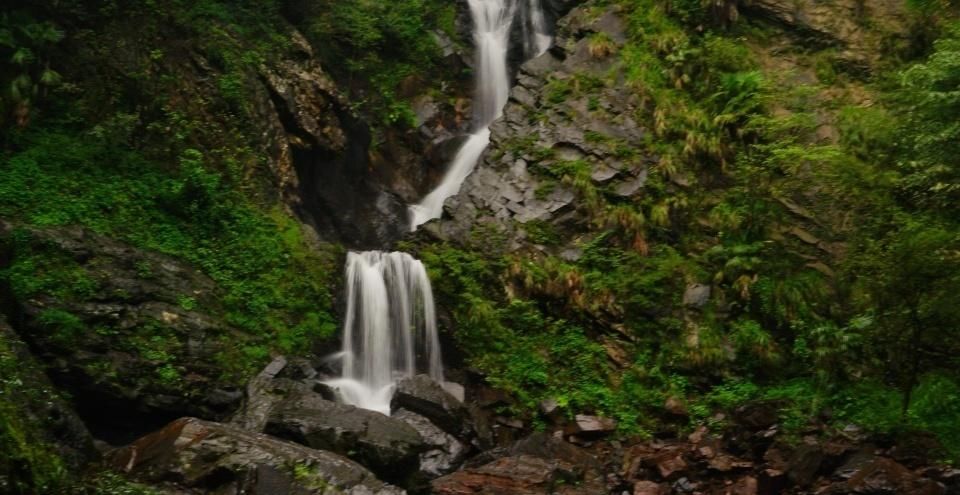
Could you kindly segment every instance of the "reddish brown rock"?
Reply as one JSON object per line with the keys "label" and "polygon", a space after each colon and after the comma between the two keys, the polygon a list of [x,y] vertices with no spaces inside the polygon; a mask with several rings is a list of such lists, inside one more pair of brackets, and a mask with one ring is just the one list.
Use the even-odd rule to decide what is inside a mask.
{"label": "reddish brown rock", "polygon": [[639,481],[634,484],[633,495],[665,495],[670,492],[669,487],[652,481]]}
{"label": "reddish brown rock", "polygon": [[501,458],[477,468],[461,470],[450,475],[434,480],[432,484],[433,493],[437,495],[471,495],[475,494],[492,495],[543,495],[554,492],[554,486],[566,481],[573,481],[575,466],[561,461],[553,461],[526,455]]}
{"label": "reddish brown rock", "polygon": [[843,493],[843,489],[857,493],[890,493],[920,495],[943,495],[946,491],[944,486],[932,480],[921,477],[895,461],[887,458],[877,458],[872,462],[868,463],[860,469],[847,481],[842,489],[835,489],[834,493]]}
{"label": "reddish brown rock", "polygon": [[745,476],[736,482],[727,492],[730,495],[758,495],[758,480],[751,476]]}
{"label": "reddish brown rock", "polygon": [[722,472],[728,472],[737,469],[745,469],[753,467],[754,463],[753,462],[741,460],[725,454],[719,454],[709,461],[708,465],[712,470]]}
{"label": "reddish brown rock", "polygon": [[656,467],[661,477],[668,479],[674,474],[687,468],[687,464],[679,452],[669,452],[657,458],[656,463]]}

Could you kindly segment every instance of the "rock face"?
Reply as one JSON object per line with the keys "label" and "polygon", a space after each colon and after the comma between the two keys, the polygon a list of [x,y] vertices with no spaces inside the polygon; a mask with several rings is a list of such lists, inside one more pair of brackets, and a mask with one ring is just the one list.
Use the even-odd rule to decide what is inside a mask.
{"label": "rock face", "polygon": [[[793,34],[812,44],[824,46],[834,46],[840,48],[839,59],[846,62],[856,69],[867,70],[880,58],[874,47],[881,45],[882,36],[887,36],[889,40],[905,38],[907,30],[902,2],[887,0],[865,2],[861,0],[840,0],[832,2],[821,2],[814,0],[755,0],[742,3],[743,14],[764,18],[785,27]],[[874,29],[862,29],[867,21]]]}
{"label": "rock face", "polygon": [[[11,328],[0,313],[0,363],[16,366],[17,370],[15,376],[5,375],[3,380],[18,381],[9,390],[22,391],[14,397],[4,397],[6,406],[14,406],[16,410],[0,413],[0,419],[12,413],[28,428],[34,429],[42,441],[55,448],[58,455],[71,469],[76,469],[95,457],[93,442],[90,433],[70,405],[56,390],[29,351],[28,347]],[[16,457],[17,452],[5,452],[0,459],[0,489],[9,486],[7,482],[16,481],[17,472],[24,469],[23,460]],[[13,473],[13,480],[8,476]]]}
{"label": "rock face", "polygon": [[380,183],[371,173],[369,152],[372,136],[366,124],[349,109],[349,103],[321,67],[309,43],[294,30],[291,52],[288,57],[274,61],[262,67],[260,76],[267,91],[255,100],[256,109],[265,123],[274,171],[281,193],[287,204],[325,239],[340,241],[355,247],[378,247],[398,238],[407,231],[406,204],[385,184]]}
{"label": "rock face", "polygon": [[587,167],[593,182],[616,191],[621,196],[628,197],[639,193],[646,179],[648,159],[640,156],[624,155],[623,149],[640,149],[645,132],[630,116],[638,103],[623,87],[609,87],[601,89],[597,98],[580,97],[572,89],[575,76],[603,78],[611,68],[611,59],[592,57],[589,52],[589,34],[603,31],[619,46],[625,39],[625,25],[615,13],[608,13],[597,18],[588,16],[580,8],[560,21],[555,46],[547,53],[522,65],[502,119],[491,126],[491,145],[474,172],[464,183],[459,194],[447,202],[446,211],[449,217],[428,227],[434,234],[444,238],[461,238],[478,224],[494,224],[502,230],[515,231],[515,222],[521,225],[534,221],[547,222],[569,227],[583,219],[576,190],[552,177],[551,173],[570,166]]}
{"label": "rock face", "polygon": [[362,495],[401,495],[404,491],[380,481],[360,465],[336,454],[319,451],[225,425],[188,418],[182,418],[126,447],[109,454],[109,462],[115,468],[130,474],[133,478],[156,486],[165,492],[183,494],[224,493],[241,493],[257,495],[315,494],[340,493]]}
{"label": "rock face", "polygon": [[[224,382],[214,356],[224,349],[224,337],[242,341],[243,336],[224,324],[213,281],[188,264],[160,254],[140,250],[80,228],[35,229],[18,233],[15,242],[12,226],[0,222],[0,245],[6,245],[8,263],[41,251],[62,265],[56,268],[79,280],[74,288],[60,287],[60,291],[74,291],[71,297],[59,298],[42,291],[15,297],[4,293],[6,301],[16,301],[4,310],[12,316],[10,322],[37,355],[56,384],[72,392],[82,415],[94,431],[101,426],[113,431],[128,430],[139,433],[158,427],[177,416],[188,414],[218,418],[238,405],[242,394],[237,384]],[[161,374],[160,369],[170,370],[178,379]]]}

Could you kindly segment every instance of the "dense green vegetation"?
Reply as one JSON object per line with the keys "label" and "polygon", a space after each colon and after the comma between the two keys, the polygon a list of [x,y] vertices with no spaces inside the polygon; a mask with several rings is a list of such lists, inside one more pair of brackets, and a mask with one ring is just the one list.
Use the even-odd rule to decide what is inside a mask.
{"label": "dense green vegetation", "polygon": [[[563,257],[559,251],[574,239],[563,228],[541,221],[518,226],[537,247],[508,253],[505,237],[483,225],[458,244],[424,241],[403,246],[423,258],[468,364],[515,399],[504,411],[544,427],[538,404],[552,398],[566,415],[590,412],[617,418],[622,436],[723,424],[716,414],[758,399],[776,404],[789,431],[797,434],[815,420],[840,429],[851,422],[880,434],[925,429],[937,435],[953,459],[960,459],[960,304],[960,122],[960,29],[949,1],[910,1],[911,36],[891,43],[868,72],[855,67],[833,47],[798,47],[781,52],[794,73],[769,64],[768,41],[784,35],[779,28],[737,17],[731,1],[597,0],[588,5],[588,16],[616,4],[629,27],[622,47],[604,33],[589,34],[589,56],[612,62],[609,75],[550,79],[545,100],[556,107],[575,97],[587,97],[596,113],[599,90],[621,84],[641,103],[633,118],[651,132],[646,147],[637,150],[597,132],[586,137],[607,144],[625,161],[657,157],[641,196],[628,200],[591,180],[590,162],[578,159],[530,169],[542,182],[541,197],[558,187],[572,188],[588,221],[577,239],[578,257]],[[37,318],[55,344],[64,348],[95,335],[109,339],[111,328],[89,328],[62,306],[95,296],[96,277],[60,250],[36,247],[28,230],[77,225],[144,250],[159,252],[192,264],[217,284],[216,308],[205,308],[188,293],[176,301],[183,311],[214,310],[236,332],[219,335],[227,350],[216,357],[224,379],[239,384],[275,353],[308,353],[337,330],[333,307],[343,248],[311,241],[281,203],[268,172],[251,93],[263,64],[290,48],[291,22],[310,40],[321,62],[375,132],[406,129],[415,121],[409,99],[422,92],[445,99],[464,78],[443,61],[438,37],[457,39],[454,4],[440,0],[348,1],[153,0],[140,2],[47,1],[16,3],[0,16],[0,218],[21,227],[8,247],[16,256],[0,273],[0,281],[19,299],[43,294],[55,303]],[[7,453],[0,479],[18,492],[149,493],[108,473],[78,482],[42,434],[42,420],[23,412],[48,391],[24,386],[18,359],[0,339],[0,451]],[[156,364],[147,381],[173,393],[182,385],[181,348],[158,320],[116,347]],[[693,283],[712,287],[704,306],[684,303],[684,290]],[[533,136],[518,136],[508,146],[545,160],[553,151],[533,148]],[[198,59],[210,65],[199,78],[191,67]]]}
{"label": "dense green vegetation", "polygon": [[[204,156],[194,150],[185,150],[173,171],[146,159],[137,152],[119,149],[91,135],[83,141],[62,130],[47,130],[25,134],[14,142],[22,151],[7,156],[5,181],[0,185],[0,212],[5,218],[34,226],[80,225],[139,246],[176,256],[196,264],[223,289],[228,322],[286,352],[308,348],[311,339],[329,337],[335,330],[335,321],[327,310],[330,297],[328,281],[333,260],[309,250],[297,224],[279,210],[263,211],[240,195],[231,181],[204,165]],[[10,270],[14,290],[26,296],[35,291],[64,291],[69,285],[38,280],[46,272],[37,270],[43,259],[22,258]],[[267,357],[268,347],[254,345],[244,350],[253,366]],[[75,294],[52,294],[68,298]]]}
{"label": "dense green vegetation", "polygon": [[[555,399],[570,415],[588,409],[618,418],[625,433],[663,429],[665,401],[684,403],[694,424],[711,420],[714,412],[761,398],[778,402],[787,425],[799,431],[821,411],[831,411],[830,423],[840,427],[852,422],[881,433],[914,428],[934,431],[954,456],[960,454],[957,400],[959,388],[956,294],[960,291],[960,227],[956,208],[956,89],[960,74],[956,28],[944,5],[910,11],[935,42],[921,36],[883,55],[882,70],[868,80],[845,70],[831,50],[798,51],[799,70],[813,70],[817,81],[803,84],[760,64],[763,41],[777,35],[770,27],[736,20],[719,4],[627,0],[619,2],[630,22],[630,41],[619,50],[606,36],[589,38],[591,56],[616,58],[630,88],[647,103],[637,119],[650,123],[656,137],[647,150],[622,150],[623,158],[650,152],[660,159],[640,201],[624,201],[591,181],[587,162],[566,162],[541,171],[545,180],[572,186],[593,219],[594,234],[575,263],[539,251],[506,255],[494,236],[478,231],[468,251],[454,246],[426,246],[423,256],[456,316],[458,339],[491,382],[513,392],[518,399],[515,414],[531,415],[540,400]],[[555,105],[617,82],[617,70],[608,82],[582,77],[551,80],[546,98]],[[712,303],[699,310],[682,310],[680,298],[690,281],[714,285]],[[524,226],[533,241],[548,246],[564,242],[547,224]],[[550,157],[550,150],[531,149],[522,137],[510,145],[536,157]],[[819,133],[826,116],[838,128],[839,140],[824,139]],[[863,105],[854,95],[868,90],[879,104]],[[710,26],[699,33],[690,26]]]}
{"label": "dense green vegetation", "polygon": [[449,69],[444,63],[437,36],[442,36],[452,41],[458,39],[455,26],[456,5],[439,0],[403,0],[392,2],[369,0],[350,2],[325,0],[302,5],[302,15],[311,21],[303,26],[306,34],[318,42],[321,59],[327,62],[327,68],[353,90],[355,106],[373,113],[385,125],[414,126],[416,118],[407,99],[424,85],[439,91],[438,81],[450,79]]}

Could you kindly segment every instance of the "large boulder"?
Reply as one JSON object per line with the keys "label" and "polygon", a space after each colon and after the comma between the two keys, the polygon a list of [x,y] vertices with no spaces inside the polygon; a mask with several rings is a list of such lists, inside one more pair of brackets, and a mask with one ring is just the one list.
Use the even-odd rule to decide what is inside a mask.
{"label": "large boulder", "polygon": [[417,429],[400,418],[389,417],[379,413],[335,402],[335,393],[319,379],[311,364],[301,359],[289,359],[281,356],[276,358],[249,382],[244,403],[230,420],[231,424],[251,431],[264,432],[314,448],[342,454],[362,464],[389,481],[408,482],[410,475],[418,472],[420,455],[429,448]]}
{"label": "large boulder", "polygon": [[397,383],[395,392],[391,402],[391,411],[405,409],[425,417],[431,422],[453,436],[462,439],[470,439],[474,433],[469,413],[465,405],[427,375],[418,375],[402,380]]}
{"label": "large boulder", "polygon": [[[217,285],[195,267],[168,256],[135,248],[79,227],[17,229],[0,221],[0,265],[9,265],[13,271],[31,269],[30,283],[18,282],[14,276],[9,292],[0,294],[7,306],[2,310],[12,316],[9,321],[41,361],[55,383],[73,394],[79,413],[97,435],[109,439],[111,432],[128,430],[140,435],[184,414],[219,419],[236,407],[242,397],[241,383],[225,377],[219,355],[248,337],[226,325]],[[118,438],[123,444],[132,438]]]}
{"label": "large boulder", "polygon": [[272,408],[265,425],[266,433],[314,448],[335,452],[346,456],[364,465],[385,479],[400,482],[419,470],[419,455],[427,449],[418,431],[403,421],[375,412],[323,399],[317,392],[300,390],[295,392]]}
{"label": "large boulder", "polygon": [[111,453],[108,461],[114,468],[128,473],[133,479],[153,485],[167,493],[188,494],[229,493],[255,495],[319,494],[340,493],[355,495],[402,495],[405,491],[382,482],[362,466],[337,454],[315,450],[230,426],[191,418],[181,418],[163,428]]}

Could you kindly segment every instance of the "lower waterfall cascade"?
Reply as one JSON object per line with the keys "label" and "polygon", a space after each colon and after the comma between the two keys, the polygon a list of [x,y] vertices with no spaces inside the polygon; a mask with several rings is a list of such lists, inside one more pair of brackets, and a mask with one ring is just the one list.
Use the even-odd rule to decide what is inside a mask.
{"label": "lower waterfall cascade", "polygon": [[424,372],[441,385],[445,383],[432,289],[424,265],[407,253],[370,251],[348,253],[346,270],[347,304],[342,352],[338,354],[342,364],[342,377],[325,382],[339,391],[341,400],[349,404],[390,415],[390,403],[395,383],[399,380]]}

